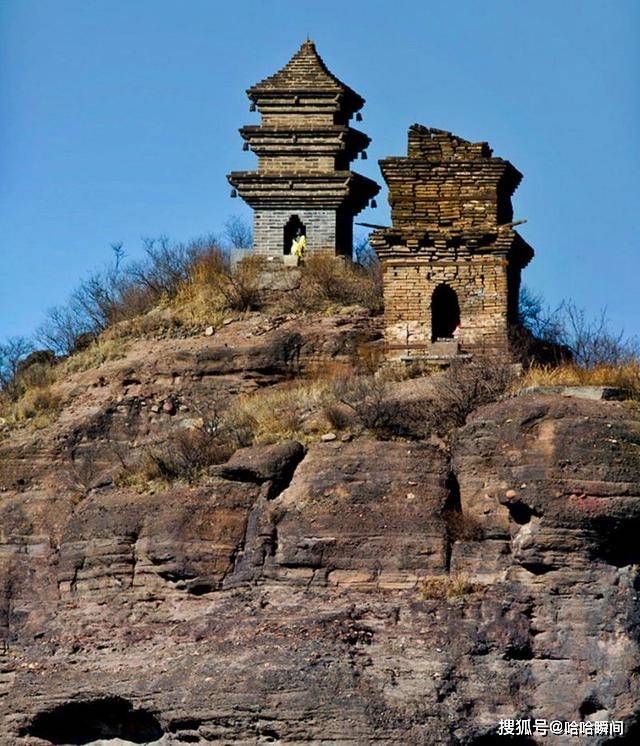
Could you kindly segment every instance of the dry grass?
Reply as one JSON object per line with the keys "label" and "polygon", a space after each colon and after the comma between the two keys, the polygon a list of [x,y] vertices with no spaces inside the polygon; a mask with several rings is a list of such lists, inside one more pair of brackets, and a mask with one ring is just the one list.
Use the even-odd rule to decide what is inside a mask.
{"label": "dry grass", "polygon": [[617,365],[605,364],[587,368],[570,363],[557,366],[532,366],[518,382],[518,389],[536,386],[609,386],[619,388],[627,392],[629,398],[640,400],[640,360]]}
{"label": "dry grass", "polygon": [[44,427],[56,419],[61,405],[61,396],[54,391],[55,384],[66,379],[69,375],[97,367],[107,361],[121,358],[126,355],[127,344],[123,338],[106,339],[100,338],[84,349],[76,353],[60,363],[38,363],[30,366],[18,377],[19,395],[15,400],[0,396],[0,415],[10,427],[28,425],[36,429]]}
{"label": "dry grass", "polygon": [[262,298],[259,280],[263,265],[263,259],[250,257],[240,262],[233,271],[225,256],[219,252],[211,251],[195,260],[185,280],[179,284],[171,296],[166,295],[152,311],[122,326],[121,333],[126,336],[161,336],[184,335],[200,331],[207,326],[220,327],[226,310],[244,311],[259,308]]}
{"label": "dry grass", "polygon": [[[183,331],[192,332],[198,331],[210,325],[216,328],[220,326],[224,317],[225,304],[224,299],[217,287],[209,284],[189,283],[180,288],[176,296],[167,306],[171,315],[170,328],[179,328]],[[161,325],[166,328],[166,324]]]}
{"label": "dry grass", "polygon": [[61,397],[53,388],[57,382],[65,380],[69,375],[97,367],[108,361],[122,358],[126,355],[128,344],[123,338],[104,339],[100,338],[88,347],[76,353],[60,363],[40,363],[28,367],[19,378],[20,394],[15,401],[0,397],[0,416],[7,420],[9,426],[23,425],[28,424],[37,429],[46,426],[55,420],[61,405]]}
{"label": "dry grass", "polygon": [[300,286],[287,292],[281,301],[287,311],[298,313],[306,311],[323,311],[351,305],[357,305],[367,308],[374,313],[379,313],[382,309],[382,287],[378,266],[365,268],[339,257],[332,256],[329,252],[320,252],[307,257],[301,269]]}
{"label": "dry grass", "polygon": [[301,380],[290,382],[284,386],[261,390],[240,399],[231,411],[236,418],[252,423],[253,438],[254,442],[269,443],[291,438],[306,442],[331,430],[332,426],[324,414],[325,408],[335,402],[329,381],[322,379],[316,380]]}
{"label": "dry grass", "polygon": [[29,422],[36,430],[48,425],[55,419],[60,408],[61,400],[59,396],[53,392],[50,386],[30,388],[15,402],[8,405],[3,413],[9,424],[22,424]]}
{"label": "dry grass", "polygon": [[422,600],[439,600],[444,599],[449,600],[460,599],[478,590],[479,586],[461,575],[447,575],[445,576],[429,577],[424,579],[421,584],[419,593]]}
{"label": "dry grass", "polygon": [[53,370],[55,380],[62,380],[69,374],[75,373],[98,367],[106,362],[123,358],[127,355],[128,344],[123,337],[105,338],[100,337],[87,348],[72,355],[65,361],[57,366]]}

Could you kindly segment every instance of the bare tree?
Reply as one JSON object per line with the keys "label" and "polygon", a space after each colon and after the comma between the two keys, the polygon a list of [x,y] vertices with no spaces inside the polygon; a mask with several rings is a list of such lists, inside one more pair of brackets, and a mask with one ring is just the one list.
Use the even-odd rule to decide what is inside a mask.
{"label": "bare tree", "polygon": [[379,264],[379,258],[370,243],[368,235],[363,235],[354,241],[353,254],[356,263],[366,268]]}
{"label": "bare tree", "polygon": [[550,343],[561,344],[563,333],[561,316],[562,304],[553,309],[544,303],[542,296],[523,285],[520,292],[519,303],[519,322],[538,339]]}
{"label": "bare tree", "polygon": [[248,221],[237,214],[228,218],[225,223],[224,237],[232,249],[243,249],[252,248],[253,242],[252,229]]}
{"label": "bare tree", "polygon": [[594,318],[589,318],[584,308],[579,308],[573,301],[564,301],[553,309],[544,303],[541,296],[523,287],[520,294],[520,321],[536,338],[549,343],[567,348],[578,365],[589,368],[602,364],[619,365],[637,358],[640,352],[638,339],[625,337],[624,331],[612,331],[605,308]]}
{"label": "bare tree", "polygon": [[616,366],[628,363],[638,358],[640,351],[637,339],[626,337],[623,330],[616,332],[611,329],[605,308],[595,319],[588,319],[585,310],[578,307],[570,301],[563,305],[563,322],[565,342],[571,349],[577,363],[587,368],[592,368],[598,365],[611,365]]}
{"label": "bare tree", "polygon": [[33,345],[26,337],[13,337],[8,339],[5,343],[0,344],[0,389],[13,399],[17,398],[20,389],[19,380],[18,381],[22,363],[33,350]]}
{"label": "bare tree", "polygon": [[36,332],[36,339],[45,346],[53,350],[56,354],[64,356],[69,355],[76,347],[76,342],[80,336],[90,331],[87,322],[72,305],[54,307],[47,312],[45,319]]}

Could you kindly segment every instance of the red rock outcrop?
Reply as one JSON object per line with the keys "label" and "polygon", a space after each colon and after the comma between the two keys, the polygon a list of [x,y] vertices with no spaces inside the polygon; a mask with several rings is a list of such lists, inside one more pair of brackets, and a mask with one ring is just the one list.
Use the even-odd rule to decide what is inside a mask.
{"label": "red rock outcrop", "polygon": [[[158,397],[173,389],[179,402],[188,388],[208,396],[200,371],[221,362],[212,341],[194,340],[186,361],[169,363],[169,344],[137,369],[138,383],[121,381],[131,362],[114,363],[107,386],[89,386],[102,372],[90,370],[68,382],[79,390],[58,422],[30,441],[26,435],[2,443],[10,474],[21,468],[26,480],[18,486],[10,475],[0,496],[0,744],[91,743],[111,738],[130,743],[354,743],[479,744],[492,742],[500,718],[625,720],[628,744],[637,737],[639,717],[637,588],[640,475],[640,425],[636,411],[623,402],[596,402],[532,393],[484,407],[457,433],[450,452],[425,442],[380,441],[367,437],[302,446],[292,443],[240,450],[202,485],[145,493],[107,483],[90,488],[83,498],[66,488],[46,461],[70,426],[82,431],[86,448],[93,442],[88,423],[101,416],[116,394],[141,397],[150,385]],[[252,374],[229,355],[219,376],[240,375],[233,385],[246,385]],[[182,377],[172,388],[157,381],[159,367]],[[336,338],[316,335],[315,345],[332,346]],[[155,414],[162,424],[184,415]],[[571,738],[548,737],[544,743],[571,743]],[[152,427],[152,414],[139,427]]]}

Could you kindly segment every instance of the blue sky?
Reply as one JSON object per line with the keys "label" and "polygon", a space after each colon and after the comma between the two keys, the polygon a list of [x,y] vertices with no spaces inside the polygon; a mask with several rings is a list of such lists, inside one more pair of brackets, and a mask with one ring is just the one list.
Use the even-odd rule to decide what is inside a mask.
{"label": "blue sky", "polygon": [[[594,314],[605,305],[614,325],[640,335],[638,228],[640,145],[640,3],[629,0],[461,0],[451,4],[429,0],[292,2],[285,0],[226,2],[207,0],[0,0],[0,337],[33,332],[47,308],[63,301],[79,278],[110,260],[110,243],[123,242],[130,259],[141,255],[141,237],[165,234],[178,241],[220,230],[229,214],[250,214],[240,200],[230,200],[226,172],[254,167],[255,157],[243,151],[237,128],[258,118],[249,111],[244,89],[284,65],[309,33],[332,71],[367,99],[361,128],[373,138],[367,162],[356,161],[356,169],[380,181],[377,159],[406,152],[406,130],[414,122],[453,131],[466,139],[490,141],[496,155],[510,159],[526,176],[514,197],[515,217],[530,219],[520,230],[538,254],[525,273],[525,282],[554,303],[568,296]],[[359,220],[387,223],[386,193]]]}

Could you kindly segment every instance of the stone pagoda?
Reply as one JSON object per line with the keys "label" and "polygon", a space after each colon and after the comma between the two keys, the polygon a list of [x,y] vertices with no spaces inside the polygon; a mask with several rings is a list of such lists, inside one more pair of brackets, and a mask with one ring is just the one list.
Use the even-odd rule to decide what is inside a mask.
{"label": "stone pagoda", "polygon": [[348,170],[350,164],[360,153],[364,159],[370,138],[349,126],[350,119],[364,106],[364,99],[335,77],[327,68],[312,42],[307,40],[282,69],[247,90],[253,111],[256,107],[261,115],[261,124],[245,126],[239,131],[245,141],[245,149],[251,149],[259,158],[257,171],[233,172],[227,178],[233,187],[232,196],[238,193],[254,209],[254,252],[261,256],[282,257],[290,254],[293,241],[297,235],[306,235],[306,253],[325,251],[351,258],[352,248],[353,217],[367,206],[380,189],[374,181]]}
{"label": "stone pagoda", "polygon": [[480,349],[507,350],[510,326],[518,323],[518,300],[521,271],[533,257],[533,250],[514,229],[511,197],[523,176],[508,161],[492,156],[492,150],[486,142],[472,143],[445,131],[414,125],[408,131],[408,157],[393,157],[380,161],[381,170],[388,185],[393,227],[375,230],[370,239],[382,262],[385,314],[386,342],[390,357],[409,357],[443,358]]}

